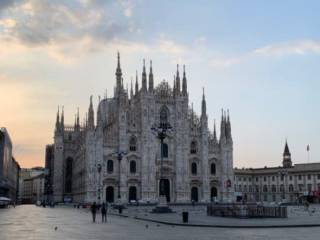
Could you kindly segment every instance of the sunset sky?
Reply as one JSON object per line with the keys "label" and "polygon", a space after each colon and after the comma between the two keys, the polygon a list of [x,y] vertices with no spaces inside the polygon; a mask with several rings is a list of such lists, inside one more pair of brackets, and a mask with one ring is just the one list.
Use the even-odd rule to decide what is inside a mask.
{"label": "sunset sky", "polygon": [[220,121],[221,108],[230,109],[234,147],[234,165],[238,167],[252,167],[277,166],[281,164],[284,145],[287,137],[294,164],[308,161],[306,147],[310,143],[310,162],[320,161],[320,14],[320,1],[269,0],[197,1],[155,1],[139,0],[135,1],[71,0],[0,0],[0,127],[6,127],[14,144],[14,155],[22,167],[43,166],[45,145],[53,142],[54,123],[58,105],[64,105],[66,122],[72,124],[78,106],[83,117],[88,108],[90,95],[94,95],[94,103],[96,108],[99,95],[103,96],[108,88],[108,96],[112,95],[115,82],[116,54],[120,50],[125,86],[137,71],[141,74],[143,57],[148,62],[152,59],[156,84],[165,79],[172,82],[177,63],[186,65],[190,102],[194,103],[195,110],[200,114],[202,87],[205,87],[210,128],[213,129],[213,119]]}

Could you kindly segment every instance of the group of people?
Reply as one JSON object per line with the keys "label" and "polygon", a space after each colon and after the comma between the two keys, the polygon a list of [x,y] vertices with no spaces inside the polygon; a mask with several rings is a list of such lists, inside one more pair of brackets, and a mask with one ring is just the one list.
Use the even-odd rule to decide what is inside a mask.
{"label": "group of people", "polygon": [[95,223],[96,219],[96,217],[97,211],[101,210],[102,222],[107,222],[107,218],[108,204],[106,203],[104,203],[100,206],[97,205],[95,201],[91,206],[91,210],[93,223]]}

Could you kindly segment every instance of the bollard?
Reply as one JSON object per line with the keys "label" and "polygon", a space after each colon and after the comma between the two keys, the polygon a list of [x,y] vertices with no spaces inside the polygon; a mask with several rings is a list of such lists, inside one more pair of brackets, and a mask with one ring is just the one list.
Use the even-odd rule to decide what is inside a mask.
{"label": "bollard", "polygon": [[182,212],[183,223],[188,223],[188,212]]}

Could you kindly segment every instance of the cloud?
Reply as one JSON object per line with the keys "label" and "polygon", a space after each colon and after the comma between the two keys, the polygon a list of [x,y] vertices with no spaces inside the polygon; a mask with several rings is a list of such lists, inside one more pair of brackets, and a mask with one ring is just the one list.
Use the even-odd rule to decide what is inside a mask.
{"label": "cloud", "polygon": [[0,11],[4,10],[14,5],[17,1],[11,0],[1,0],[0,3]]}
{"label": "cloud", "polygon": [[284,43],[278,43],[265,46],[261,47],[240,55],[236,56],[231,56],[227,57],[223,56],[221,57],[211,58],[209,62],[210,66],[218,68],[224,68],[232,66],[236,64],[239,64],[249,60],[256,59],[260,57],[283,57],[291,55],[299,55],[316,54],[320,54],[320,41],[308,40],[297,41]]}
{"label": "cloud", "polygon": [[256,49],[253,51],[253,55],[262,56],[279,56],[279,57],[287,55],[303,55],[309,53],[319,54],[320,52],[320,42],[309,40],[304,40],[302,41],[290,42],[288,43],[271,45],[265,46],[261,48]]}
{"label": "cloud", "polygon": [[58,0],[27,0],[14,5],[10,11],[10,19],[0,19],[4,30],[0,33],[1,38],[18,40],[21,44],[32,47],[42,45],[56,45],[67,41],[71,42],[89,35],[97,41],[107,43],[116,38],[124,37],[130,31],[131,33],[135,31],[134,23],[125,19],[132,16],[133,12],[133,6],[130,1],[94,1],[94,3],[91,1],[68,1],[66,4]]}

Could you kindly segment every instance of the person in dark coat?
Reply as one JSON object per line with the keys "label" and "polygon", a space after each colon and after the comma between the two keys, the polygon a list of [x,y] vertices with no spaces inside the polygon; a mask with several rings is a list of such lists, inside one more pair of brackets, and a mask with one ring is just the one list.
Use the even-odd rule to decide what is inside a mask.
{"label": "person in dark coat", "polygon": [[94,224],[95,222],[97,208],[96,202],[94,202],[91,206],[91,211]]}
{"label": "person in dark coat", "polygon": [[107,204],[103,203],[101,209],[102,218],[102,222],[107,222],[107,211],[108,207]]}

